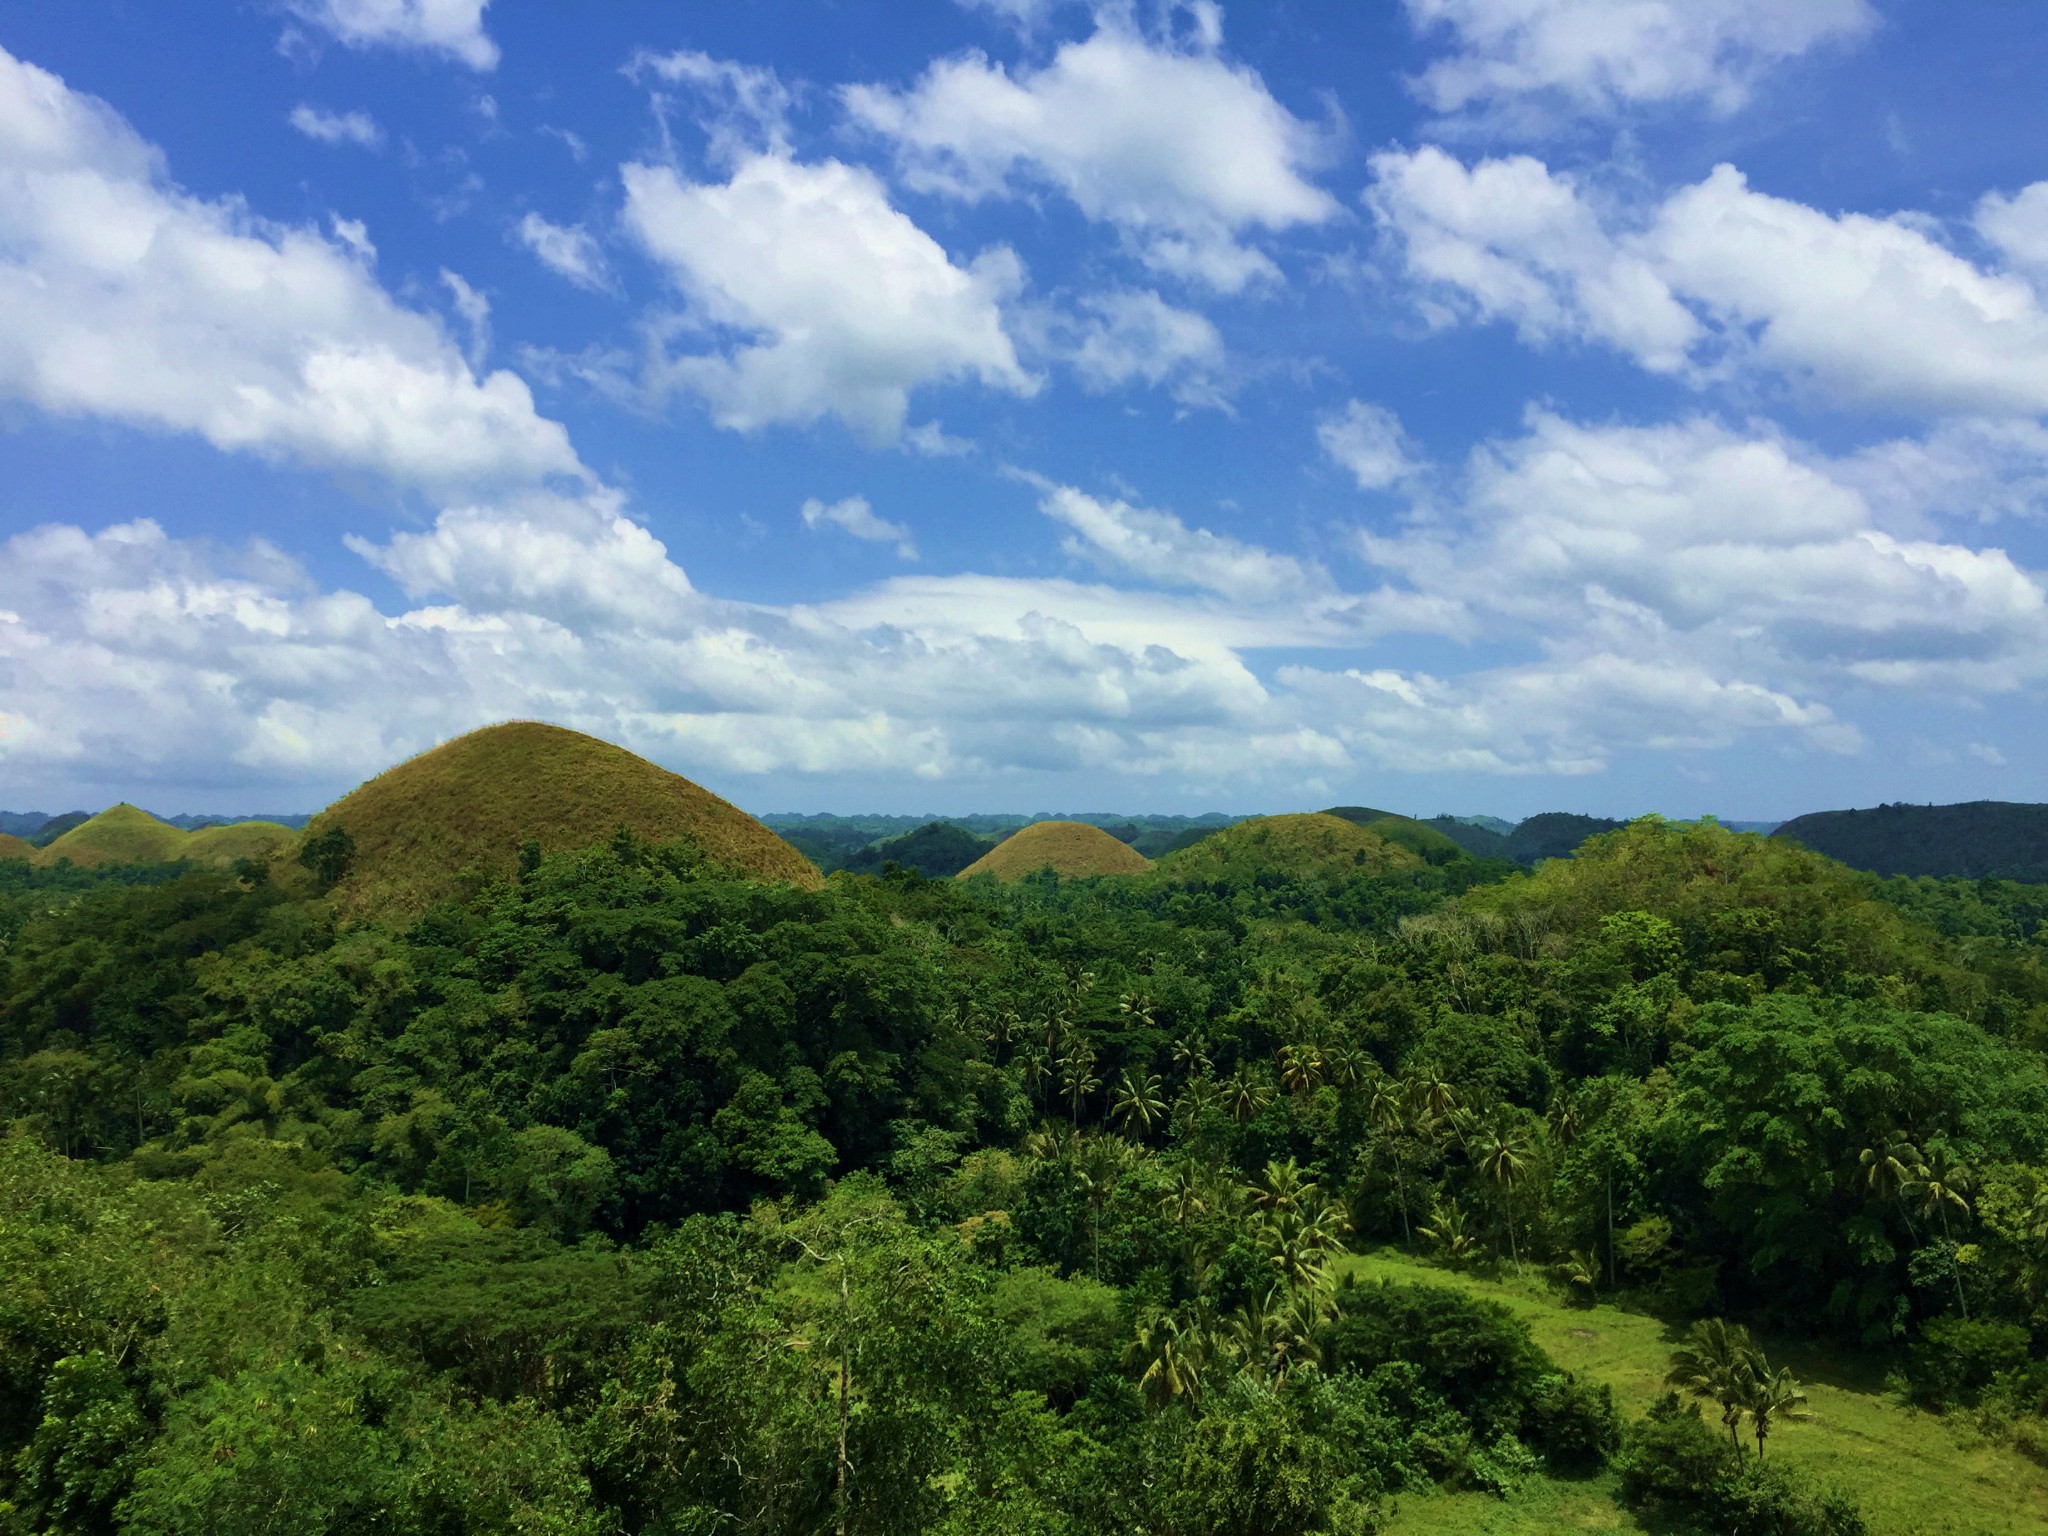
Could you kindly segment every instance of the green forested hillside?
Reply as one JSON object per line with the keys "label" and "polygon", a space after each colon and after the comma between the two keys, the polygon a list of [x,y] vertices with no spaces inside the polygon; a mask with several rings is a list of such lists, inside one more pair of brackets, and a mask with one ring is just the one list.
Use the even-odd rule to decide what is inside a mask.
{"label": "green forested hillside", "polygon": [[[546,848],[416,916],[357,910],[282,874],[0,869],[0,1532],[696,1532],[1359,1533],[1423,1510],[1561,1511],[1585,1529],[1906,1535],[1948,1469],[2023,1493],[2048,1434],[2048,991],[2036,888],[1874,880],[1780,841],[1646,819],[1523,876],[1465,857],[1441,865],[1344,821],[1306,841],[1248,824],[1187,877],[966,882],[837,874],[820,890],[739,881],[689,843]],[[1969,1457],[1849,1461],[1798,1428],[1799,1393],[1833,1404],[1819,1375],[1872,1382],[1855,1411]],[[1588,1303],[1646,1321],[1624,1379],[1552,1318]],[[1721,1366],[1660,1378],[1719,1339]]]}
{"label": "green forested hillside", "polygon": [[2038,882],[2048,881],[2048,805],[1980,801],[1948,806],[1889,804],[1870,809],[1823,812],[1801,816],[1778,827],[1774,834],[1854,867],[1884,875],[1985,878]]}

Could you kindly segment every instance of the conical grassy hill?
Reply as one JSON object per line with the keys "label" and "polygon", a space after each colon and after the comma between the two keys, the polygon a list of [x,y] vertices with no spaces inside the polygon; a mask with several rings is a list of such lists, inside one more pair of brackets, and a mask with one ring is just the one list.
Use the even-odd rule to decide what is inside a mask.
{"label": "conical grassy hill", "polygon": [[744,877],[814,889],[823,883],[815,866],[754,818],[694,783],[615,745],[569,729],[537,722],[514,722],[476,730],[390,769],[327,808],[307,827],[309,837],[339,825],[355,843],[351,869],[336,893],[343,907],[351,912],[413,914],[461,890],[478,876],[508,876],[516,870],[519,847],[531,838],[548,850],[582,849],[607,840],[620,825],[651,844],[690,839],[714,862]]}
{"label": "conical grassy hill", "polygon": [[1049,867],[1062,877],[1143,874],[1153,866],[1142,854],[1101,829],[1086,824],[1067,821],[1047,821],[1028,825],[965,868],[957,878],[966,879],[985,874],[1007,882]]}
{"label": "conical grassy hill", "polygon": [[47,866],[66,860],[79,867],[165,864],[183,862],[224,869],[240,858],[265,859],[297,836],[289,826],[261,821],[203,828],[190,833],[123,802],[71,828],[43,848],[30,850],[38,863]]}
{"label": "conical grassy hill", "polygon": [[1194,882],[1247,881],[1265,872],[1305,879],[1336,880],[1422,868],[1426,860],[1418,853],[1395,843],[1371,828],[1326,812],[1250,818],[1161,859],[1156,869],[1163,879]]}
{"label": "conical grassy hill", "polygon": [[33,860],[39,851],[24,839],[11,834],[0,834],[0,862],[12,860]]}

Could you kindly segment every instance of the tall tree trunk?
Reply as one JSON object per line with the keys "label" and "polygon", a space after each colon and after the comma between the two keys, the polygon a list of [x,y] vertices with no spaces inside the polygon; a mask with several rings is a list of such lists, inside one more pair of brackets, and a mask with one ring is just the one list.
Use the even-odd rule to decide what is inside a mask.
{"label": "tall tree trunk", "polygon": [[1961,1278],[1961,1266],[1956,1263],[1953,1251],[1954,1245],[1945,1206],[1939,1207],[1945,1241],[1950,1242],[1952,1250],[1951,1256],[1952,1270],[1961,1316],[1966,1320],[1970,1319]]}
{"label": "tall tree trunk", "polygon": [[1610,1290],[1618,1289],[1618,1272],[1614,1234],[1613,1168],[1610,1159],[1606,1169],[1607,1216],[1607,1249]]}
{"label": "tall tree trunk", "polygon": [[850,1341],[847,1330],[848,1284],[842,1255],[841,1292],[841,1333],[837,1452],[834,1487],[834,1497],[836,1512],[835,1536],[846,1536],[848,1507],[846,1485],[848,1465],[847,1443],[848,1439],[850,1381]]}

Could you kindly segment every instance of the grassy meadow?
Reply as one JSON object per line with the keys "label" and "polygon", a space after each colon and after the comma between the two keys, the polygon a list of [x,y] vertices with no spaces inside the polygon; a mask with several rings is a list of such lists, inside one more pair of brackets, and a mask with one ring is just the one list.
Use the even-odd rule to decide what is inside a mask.
{"label": "grassy meadow", "polygon": [[[1905,1407],[1887,1390],[1875,1366],[1843,1367],[1843,1356],[1762,1335],[1773,1361],[1792,1366],[1808,1394],[1807,1418],[1775,1428],[1770,1455],[1854,1494],[1874,1536],[2028,1536],[2048,1530],[2048,1470],[2011,1449],[1970,1434],[1965,1418],[1935,1416]],[[1571,1305],[1534,1274],[1519,1280],[1508,1270],[1499,1279],[1438,1268],[1388,1248],[1354,1256],[1347,1267],[1361,1282],[1384,1280],[1449,1287],[1504,1304],[1528,1325],[1536,1341],[1562,1368],[1610,1386],[1625,1416],[1637,1416],[1663,1393],[1669,1354],[1683,1332],[1654,1317],[1605,1304]],[[1477,1492],[1403,1496],[1390,1532],[1501,1536],[1560,1531],[1641,1531],[1648,1528],[1612,1500],[1613,1473],[1580,1483],[1536,1477],[1508,1501]]]}

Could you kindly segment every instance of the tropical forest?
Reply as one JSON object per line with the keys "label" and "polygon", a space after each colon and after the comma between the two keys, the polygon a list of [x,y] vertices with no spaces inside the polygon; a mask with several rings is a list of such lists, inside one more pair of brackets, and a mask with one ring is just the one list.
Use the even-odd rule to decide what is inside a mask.
{"label": "tropical forest", "polygon": [[2048,888],[1992,878],[1881,876],[1715,821],[1616,823],[1533,865],[1474,853],[1430,824],[1351,807],[1152,832],[1158,856],[1087,822],[1039,820],[999,842],[950,825],[909,846],[953,848],[957,872],[935,876],[890,856],[829,874],[754,817],[617,747],[552,726],[507,725],[464,736],[375,779],[299,827],[179,828],[118,806],[0,860],[0,1531],[75,1536],[291,1533],[974,1533],[1063,1536],[1598,1530],[1779,1536],[2040,1531],[2048,1518]]}

